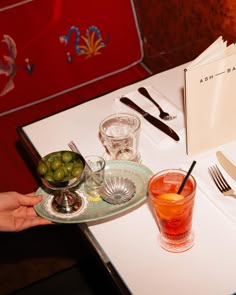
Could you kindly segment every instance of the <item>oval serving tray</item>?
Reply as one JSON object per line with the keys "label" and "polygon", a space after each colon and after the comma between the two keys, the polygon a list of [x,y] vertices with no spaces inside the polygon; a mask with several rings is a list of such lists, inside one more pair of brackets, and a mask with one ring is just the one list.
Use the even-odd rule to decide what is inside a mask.
{"label": "oval serving tray", "polygon": [[33,207],[40,216],[57,223],[80,223],[98,220],[113,216],[132,208],[143,202],[147,196],[147,186],[150,178],[153,173],[150,169],[143,165],[135,162],[119,160],[111,161],[106,161],[105,178],[113,176],[120,176],[129,178],[136,185],[136,192],[133,198],[126,203],[118,205],[110,204],[99,198],[95,202],[85,194],[82,183],[77,192],[81,195],[83,202],[82,208],[76,212],[67,214],[58,213],[52,209],[51,204],[53,196],[44,191],[41,187],[36,191],[36,195],[43,194],[43,200],[38,204]]}

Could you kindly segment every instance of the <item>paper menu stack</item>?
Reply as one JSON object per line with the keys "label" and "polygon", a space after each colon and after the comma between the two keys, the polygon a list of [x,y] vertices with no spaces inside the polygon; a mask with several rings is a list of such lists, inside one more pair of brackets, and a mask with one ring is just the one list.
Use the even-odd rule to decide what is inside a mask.
{"label": "paper menu stack", "polygon": [[235,139],[236,139],[236,45],[234,44],[227,46],[227,42],[223,41],[222,37],[220,37],[191,63],[185,68],[185,101],[187,154],[191,156],[219,146]]}

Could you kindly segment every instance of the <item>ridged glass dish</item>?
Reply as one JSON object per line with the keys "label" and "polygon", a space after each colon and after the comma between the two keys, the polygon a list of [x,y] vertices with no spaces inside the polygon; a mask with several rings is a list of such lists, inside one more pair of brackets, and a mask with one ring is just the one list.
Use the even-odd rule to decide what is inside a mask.
{"label": "ridged glass dish", "polygon": [[123,177],[119,176],[114,176],[116,177],[111,177],[106,179],[103,183],[99,191],[102,198],[104,200],[109,203],[114,204],[120,204],[128,202],[134,195],[136,191],[136,188],[133,182],[128,178]]}

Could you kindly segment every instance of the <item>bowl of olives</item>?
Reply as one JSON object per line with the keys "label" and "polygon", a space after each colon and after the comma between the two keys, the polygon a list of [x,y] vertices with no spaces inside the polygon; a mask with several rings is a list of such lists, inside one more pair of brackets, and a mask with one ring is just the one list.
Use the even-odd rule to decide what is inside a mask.
{"label": "bowl of olives", "polygon": [[59,212],[70,213],[78,209],[80,206],[81,199],[78,193],[73,188],[78,185],[83,181],[85,169],[85,160],[82,155],[72,151],[63,150],[59,151],[53,152],[43,157],[39,162],[37,167],[37,171],[39,175],[44,186],[49,189],[53,191],[54,199],[52,204],[54,209]]}
{"label": "bowl of olives", "polygon": [[83,157],[79,154],[71,151],[56,151],[58,152],[53,152],[43,157],[39,162],[37,169],[37,171],[41,178],[44,185],[54,188],[56,187],[73,186],[75,182],[76,182],[83,177],[84,170],[85,166],[85,161]]}

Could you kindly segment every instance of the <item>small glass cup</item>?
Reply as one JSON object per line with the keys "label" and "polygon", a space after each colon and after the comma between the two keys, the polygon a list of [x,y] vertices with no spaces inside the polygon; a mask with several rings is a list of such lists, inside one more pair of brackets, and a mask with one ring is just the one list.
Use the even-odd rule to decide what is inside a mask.
{"label": "small glass cup", "polygon": [[139,140],[141,125],[141,121],[137,116],[127,113],[116,113],[106,118],[100,123],[99,130],[100,134],[100,138],[106,150],[109,155],[111,160],[128,160],[138,162],[140,161],[140,155],[138,151]]}
{"label": "small glass cup", "polygon": [[148,187],[149,196],[160,231],[160,245],[166,250],[172,252],[182,252],[188,250],[194,245],[195,237],[192,228],[192,219],[194,202],[196,190],[196,182],[193,176],[190,175],[180,195],[177,194],[179,188],[187,172],[179,169],[169,169],[160,172],[152,176],[149,182]]}
{"label": "small glass cup", "polygon": [[86,171],[85,179],[84,188],[85,193],[94,198],[99,197],[99,189],[101,186],[104,180],[105,162],[105,161],[102,157],[94,155],[89,156],[85,157],[85,160],[87,164]]}

